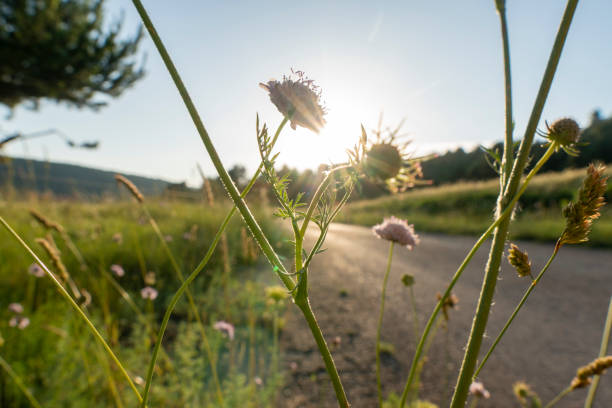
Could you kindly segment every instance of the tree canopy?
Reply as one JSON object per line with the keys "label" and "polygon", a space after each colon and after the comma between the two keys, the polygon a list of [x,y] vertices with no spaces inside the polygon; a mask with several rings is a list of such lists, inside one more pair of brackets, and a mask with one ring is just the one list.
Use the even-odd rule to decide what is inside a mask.
{"label": "tree canopy", "polygon": [[0,5],[0,102],[11,109],[24,102],[33,109],[38,108],[40,99],[46,98],[81,108],[85,107],[97,109],[106,104],[106,100],[98,98],[100,94],[116,97],[142,77],[145,72],[135,58],[138,45],[142,37],[142,28],[131,38],[121,39],[120,35],[123,19],[119,19],[108,27],[104,25],[103,8],[104,0],[93,1],[85,0],[1,0]]}

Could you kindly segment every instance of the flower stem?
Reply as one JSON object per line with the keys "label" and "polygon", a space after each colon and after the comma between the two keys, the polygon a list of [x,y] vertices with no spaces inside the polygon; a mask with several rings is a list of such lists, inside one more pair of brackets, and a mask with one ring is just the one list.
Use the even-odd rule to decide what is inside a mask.
{"label": "flower stem", "polygon": [[379,407],[383,408],[383,400],[381,378],[380,344],[384,311],[385,299],[387,285],[389,274],[390,274],[392,258],[393,254],[394,242],[390,242],[386,271],[384,275],[381,296],[380,310],[377,328],[376,345],[376,376],[378,396],[379,403]]}
{"label": "flower stem", "polygon": [[561,392],[552,400],[543,408],[550,408],[552,407],[567,395],[573,390],[570,386]]}
{"label": "flower stem", "polygon": [[[480,348],[486,327],[496,285],[502,256],[511,218],[505,218],[496,229],[490,251],[480,296],[464,357],[451,403],[451,408],[464,408]],[[506,204],[507,200],[515,194],[525,167],[538,123],[554,77],[577,4],[579,0],[568,0],[567,4],[544,75],[517,157],[513,164],[513,169],[504,192],[500,192],[500,200],[498,204],[498,210],[504,208],[513,210],[514,204]],[[551,142],[550,150],[556,144]]]}
{"label": "flower stem", "polygon": [[[612,329],[612,298],[611,296],[609,307],[601,341],[599,357],[603,357],[607,355],[608,346],[610,338],[610,333]],[[600,379],[600,375],[595,375],[590,386],[587,397],[585,401],[584,408],[591,408],[594,400]]]}
{"label": "flower stem", "polygon": [[42,407],[33,395],[25,385],[19,376],[13,370],[9,364],[0,356],[0,367],[2,367],[13,380],[17,386],[22,392],[28,400],[33,407],[38,408]]}
{"label": "flower stem", "polygon": [[404,406],[410,389],[416,377],[417,367],[423,353],[423,348],[444,302],[450,295],[452,290],[466,268],[481,245],[486,241],[489,236],[503,221],[508,219],[511,214],[516,203],[525,191],[534,176],[555,151],[557,147],[553,142],[548,149],[531,171],[527,175],[520,189],[512,199],[506,208],[501,214],[487,229],[480,237],[468,253],[454,275],[441,298],[436,305],[427,323],[419,341],[413,358],[408,377],[402,396],[400,404],[400,408]]}
{"label": "flower stem", "polygon": [[502,160],[502,169],[501,185],[503,190],[505,186],[512,169],[513,157],[513,124],[512,101],[512,91],[510,55],[509,39],[505,4],[505,0],[496,0],[497,9],[500,19],[503,47],[505,88],[505,137],[504,150]]}
{"label": "flower stem", "polygon": [[532,292],[543,276],[557,255],[559,248],[557,245],[549,259],[538,275],[531,283],[528,289],[499,334],[473,375],[474,380],[476,378],[486,363],[488,359],[515,318]]}
{"label": "flower stem", "polygon": [[12,228],[4,219],[1,215],[0,217],[0,222],[3,226],[12,236],[29,254],[35,262],[39,264],[51,279],[60,293],[69,303],[79,316],[83,319],[90,330],[96,338],[102,345],[107,353],[117,366],[136,395],[139,401],[142,401],[142,397],[129,375],[119,360],[103,337],[91,321],[55,276],[35,253]]}

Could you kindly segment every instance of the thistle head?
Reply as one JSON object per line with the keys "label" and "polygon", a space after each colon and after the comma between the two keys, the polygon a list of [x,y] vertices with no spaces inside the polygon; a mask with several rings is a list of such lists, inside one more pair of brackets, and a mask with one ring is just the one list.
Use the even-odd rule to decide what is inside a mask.
{"label": "thistle head", "polygon": [[373,233],[378,237],[398,244],[406,247],[410,250],[420,242],[417,234],[415,233],[413,225],[408,224],[407,221],[392,216],[384,219],[384,220],[381,224],[375,225],[372,229]]}
{"label": "thistle head", "polygon": [[579,126],[575,120],[570,118],[562,118],[555,121],[550,125],[546,124],[547,132],[537,132],[542,136],[548,139],[551,143],[555,143],[560,148],[570,155],[576,156],[578,152],[575,147],[579,140],[581,131]]}
{"label": "thistle head", "polygon": [[266,83],[258,84],[269,93],[270,99],[284,117],[290,120],[291,126],[294,131],[298,125],[318,133],[326,122],[324,118],[325,110],[320,101],[320,89],[315,85],[313,80],[307,78],[302,71],[292,71],[296,77],[294,80],[291,76],[284,76],[282,81],[271,80]]}
{"label": "thistle head", "polygon": [[531,276],[531,263],[528,257],[527,252],[522,252],[515,244],[511,243],[507,259],[510,264],[514,267],[520,277]]}

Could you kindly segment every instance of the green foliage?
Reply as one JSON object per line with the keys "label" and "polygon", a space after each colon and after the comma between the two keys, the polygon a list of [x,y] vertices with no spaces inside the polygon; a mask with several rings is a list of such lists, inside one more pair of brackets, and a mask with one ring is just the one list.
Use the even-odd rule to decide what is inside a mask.
{"label": "green foliage", "polygon": [[4,0],[0,6],[0,83],[0,102],[11,108],[26,101],[32,108],[37,108],[41,98],[48,98],[60,102],[64,102],[79,108],[85,107],[96,109],[107,104],[104,100],[93,98],[98,94],[116,97],[142,77],[143,69],[137,67],[133,58],[143,33],[140,28],[133,38],[125,40],[119,38],[122,24],[121,20],[114,23],[110,29],[106,30],[103,17],[103,1],[75,0],[42,1],[37,0]]}

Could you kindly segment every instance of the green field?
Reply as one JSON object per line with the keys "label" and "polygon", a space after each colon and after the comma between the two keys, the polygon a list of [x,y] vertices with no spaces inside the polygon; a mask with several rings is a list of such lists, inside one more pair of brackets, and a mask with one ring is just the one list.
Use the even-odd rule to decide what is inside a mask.
{"label": "green field", "polygon": [[[180,284],[160,243],[138,204],[115,202],[96,204],[32,201],[0,204],[0,213],[53,270],[57,271],[34,238],[41,237],[52,239],[61,253],[61,259],[78,287],[91,293],[91,303],[86,309],[92,320],[118,356],[137,385],[142,383],[164,308]],[[136,398],[115,366],[110,362],[93,336],[46,276],[38,278],[27,272],[33,261],[3,228],[0,232],[0,355],[43,406],[95,407],[120,406],[136,407]],[[202,318],[223,389],[224,407],[272,407],[283,376],[276,367],[278,351],[273,325],[282,323],[279,316],[284,306],[271,303],[265,294],[265,288],[276,281],[258,255],[258,250],[247,235],[239,218],[235,218],[227,230],[227,258],[220,244],[208,266],[192,285],[195,302]],[[177,407],[188,406],[218,406],[209,362],[203,349],[203,341],[187,303],[184,298],[179,303],[168,328],[154,377],[151,406]],[[149,206],[185,276],[199,263],[228,208],[220,206],[210,209],[206,205],[168,202]],[[29,405],[23,394],[5,370],[0,370],[0,406],[20,407]],[[62,225],[85,260],[86,268],[82,267],[59,233],[47,230],[28,214],[30,207]],[[258,214],[273,243],[280,247],[281,240],[269,217]],[[231,340],[212,326],[218,321],[227,321],[235,326],[235,338]],[[159,291],[156,300],[144,299],[140,292],[147,285]],[[126,273],[120,277],[109,270],[112,264],[121,265]],[[15,317],[30,319],[28,327],[15,327]],[[23,306],[21,314],[8,309],[13,302]]]}
{"label": "green field", "polygon": [[[499,185],[497,179],[483,182],[458,183],[436,187],[422,188],[397,195],[353,202],[341,214],[337,221],[367,226],[372,226],[382,221],[383,217],[393,215],[407,219],[419,231],[437,232],[455,234],[481,234],[492,221],[493,211],[497,197]],[[556,173],[547,173],[535,177],[521,199],[511,229],[511,237],[517,239],[529,239],[541,241],[555,241],[565,226],[561,212],[563,207],[576,196],[577,191],[586,172],[583,168]],[[610,209],[604,206],[601,218],[595,222],[590,238],[589,245],[602,246],[612,246],[612,222]],[[612,188],[609,184],[606,196],[608,202]]]}

